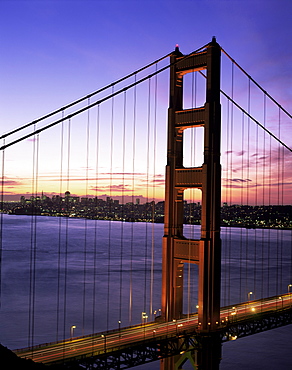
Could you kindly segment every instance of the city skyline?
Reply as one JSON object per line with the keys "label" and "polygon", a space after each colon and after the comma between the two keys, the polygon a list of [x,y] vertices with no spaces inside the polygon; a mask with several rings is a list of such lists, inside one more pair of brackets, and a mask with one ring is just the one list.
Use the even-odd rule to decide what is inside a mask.
{"label": "city skyline", "polygon": [[[2,213],[16,215],[23,215],[63,217],[102,220],[138,222],[163,223],[165,214],[165,201],[156,202],[153,200],[143,204],[143,199],[130,197],[122,199],[115,197],[116,199],[104,196],[100,198],[96,197],[81,197],[75,196],[68,191],[63,194],[50,197],[43,193],[39,196],[31,196],[26,199],[23,195],[18,202],[7,202],[3,203]],[[230,204],[223,202],[220,208],[220,220],[221,226],[228,226],[245,228],[249,229],[262,228],[285,229],[291,229],[292,223],[290,216],[292,209],[292,205],[260,205],[254,206],[250,205]],[[183,223],[201,225],[201,216],[202,204],[199,202],[188,203],[185,199],[183,207],[184,210]]]}

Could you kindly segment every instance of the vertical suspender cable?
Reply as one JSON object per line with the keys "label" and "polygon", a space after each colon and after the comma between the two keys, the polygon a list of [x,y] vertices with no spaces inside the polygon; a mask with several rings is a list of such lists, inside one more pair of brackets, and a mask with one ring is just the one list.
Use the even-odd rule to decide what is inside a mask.
{"label": "vertical suspender cable", "polygon": [[148,270],[147,272],[148,264],[147,262],[148,258],[148,219],[149,221],[148,215],[150,210],[149,209],[150,205],[149,204],[149,179],[150,145],[150,135],[151,113],[151,78],[149,78],[148,83],[148,97],[147,120],[147,153],[146,176],[146,211],[145,234],[145,249],[144,272],[144,303],[143,308],[145,313],[146,312],[147,302],[147,280]]}
{"label": "vertical suspender cable", "polygon": [[[230,134],[230,102],[231,101],[227,100],[226,119],[226,182],[225,201],[230,208],[231,204],[229,201],[229,186],[231,186],[231,182],[229,176],[229,160],[230,156],[229,151],[229,141],[231,141]],[[222,250],[222,260],[226,260],[227,252],[230,242],[231,234],[230,225],[226,230],[226,237]],[[222,271],[224,271],[224,279],[223,277],[224,285],[224,298],[223,296],[224,301],[223,305],[226,305],[227,289],[228,285],[226,268]]]}
{"label": "vertical suspender cable", "polygon": [[[29,298],[28,296],[29,302],[28,323],[28,347],[32,346],[31,338],[32,336],[32,302],[33,280],[33,220],[31,216],[30,223],[30,244],[29,277]],[[31,210],[33,207],[34,185],[35,169],[35,140],[33,140],[32,149],[33,153],[32,154],[32,174],[31,195]],[[35,129],[35,124],[34,126],[34,131]]]}
{"label": "vertical suspender cable", "polygon": [[[112,97],[111,114],[110,136],[110,202],[108,205],[110,208],[110,218],[111,216],[111,208],[112,206],[111,201],[112,189],[113,167],[113,155],[114,147],[113,149],[114,141],[114,97]],[[112,221],[110,220],[109,219],[108,240],[108,261],[107,282],[107,314],[106,312],[107,317],[106,324],[107,330],[109,330],[110,304],[110,283],[111,261],[111,226]],[[114,91],[114,85],[112,88],[112,94]]]}
{"label": "vertical suspender cable", "polygon": [[[242,294],[242,276],[243,272],[242,271],[243,251],[243,229],[241,226],[240,233],[240,251],[239,255],[240,271],[240,278],[239,276],[240,282],[240,301],[243,299]],[[242,132],[241,134],[242,138],[241,143],[241,147],[242,153],[244,150],[245,130],[245,116],[243,112],[242,115]],[[241,168],[241,176],[243,180],[244,178],[244,155],[242,155]],[[244,203],[244,187],[242,184],[241,189],[241,207]]]}
{"label": "vertical suspender cable", "polygon": [[[279,289],[279,285],[281,282],[280,276],[281,272],[279,266],[279,261],[281,264],[281,244],[280,237],[279,233],[282,232],[277,230],[278,232],[276,233],[277,237],[276,239],[277,241],[277,268],[276,289],[276,294],[277,296],[280,292],[281,294],[281,289]],[[281,167],[281,147],[278,143],[277,157],[278,161],[277,166],[277,204],[279,208],[281,202],[280,185],[280,181],[281,175],[280,176]],[[281,138],[281,132],[280,128],[281,124],[280,113],[280,108],[278,108],[278,137]]]}
{"label": "vertical suspender cable", "polygon": [[[244,246],[243,233],[244,231],[243,226],[240,229],[240,252],[239,256],[240,260],[240,268],[241,266],[240,273],[240,278],[241,282],[243,272],[242,271],[242,264],[244,251],[243,244]],[[245,121],[245,116],[243,112],[242,114],[242,118],[241,131],[242,129],[241,136],[241,150],[244,154],[244,146],[246,138]],[[245,165],[244,160],[245,162],[245,157],[242,153],[241,159],[241,175],[242,181],[244,178],[244,173]],[[242,183],[240,191],[241,205],[242,207],[244,204],[244,187],[243,183]],[[245,291],[246,293],[248,288],[246,285],[246,280],[245,282]],[[242,286],[242,282],[240,285]],[[246,258],[247,260],[247,255]]]}
{"label": "vertical suspender cable", "polygon": [[[154,236],[155,228],[155,193],[156,181],[155,183],[156,175],[156,149],[157,131],[156,133],[157,127],[157,75],[156,73],[154,82],[154,119],[153,138],[154,142],[153,143],[153,179],[152,186],[153,184],[152,191],[152,230],[151,253],[151,265],[150,288],[150,316],[152,321],[153,309],[153,294],[154,288],[153,290],[154,278],[154,260],[155,234]],[[157,73],[157,63],[156,65],[156,71]]]}
{"label": "vertical suspender cable", "polygon": [[[262,204],[264,205],[266,201],[265,195],[265,191],[266,173],[266,136],[264,131],[263,134],[263,156],[262,177],[262,195],[263,193]],[[262,289],[263,293],[262,293],[264,296],[264,257],[265,253],[264,248],[266,244],[265,240],[266,235],[263,229],[262,231],[262,251],[263,263],[262,267],[263,271],[262,276]],[[270,268],[269,264],[270,258],[269,254],[270,246],[268,242],[267,259],[268,264],[267,275],[268,273],[267,280],[267,295],[269,298],[269,286],[270,282],[269,275]],[[265,128],[266,125],[267,113],[267,105],[266,94],[264,94],[264,120],[263,124]],[[270,207],[271,202],[270,195],[270,188],[269,186],[268,203]],[[269,166],[269,167],[271,171],[271,166]]]}
{"label": "vertical suspender cable", "polygon": [[[57,296],[56,319],[56,341],[60,340],[59,339],[60,314],[61,302],[61,266],[62,244],[62,219],[59,214],[58,221],[58,250],[57,273]],[[64,147],[63,149],[64,143],[63,145],[64,137],[64,122],[62,122],[61,124],[61,128],[60,157],[60,179],[59,198],[59,202],[61,197],[62,193],[63,171],[63,153]],[[62,111],[62,118],[64,118],[64,111]],[[59,203],[59,207],[61,207],[61,204]],[[59,212],[60,214],[60,210],[59,208]]]}
{"label": "vertical suspender cable", "polygon": [[[266,233],[262,232],[263,247],[263,249],[265,245],[267,245],[267,261],[268,265],[267,274],[267,281],[266,294],[268,298],[270,295],[270,243],[269,239],[270,235],[270,228]],[[266,169],[267,165],[266,160],[267,155],[266,154],[266,136],[264,131],[263,134],[263,155],[262,178],[262,194],[263,192],[262,202],[263,206],[266,202],[265,191],[266,173]],[[271,186],[270,188],[271,180],[271,166],[269,166],[269,186],[268,199],[269,211],[270,213],[271,205]],[[265,128],[266,126],[267,114],[267,103],[266,94],[264,94],[264,120],[263,124]],[[271,155],[271,139],[270,142],[270,151],[269,155]],[[266,242],[267,234],[268,232],[268,240],[266,244]],[[262,283],[264,287],[264,276],[263,278],[263,282]]]}
{"label": "vertical suspender cable", "polygon": [[[87,119],[86,142],[86,158],[85,191],[86,196],[85,207],[84,232],[84,247],[83,280],[84,278],[83,285],[83,305],[82,326],[83,336],[84,334],[85,327],[86,311],[86,295],[87,291],[86,287],[87,283],[87,258],[88,250],[87,239],[88,235],[87,234],[88,222],[86,214],[89,208],[88,195],[89,170],[89,158],[90,136],[90,111],[88,108],[87,113]],[[88,107],[90,104],[90,97],[88,100]]]}
{"label": "vertical suspender cable", "polygon": [[36,264],[37,242],[36,237],[37,215],[37,211],[38,207],[37,203],[38,181],[38,166],[39,144],[39,134],[33,139],[33,163],[32,186],[32,200],[33,208],[32,206],[31,225],[31,237],[30,260],[30,288],[29,297],[30,301],[29,308],[29,346],[33,346],[34,342],[35,328],[35,311],[36,289]]}
{"label": "vertical suspender cable", "polygon": [[[246,200],[247,210],[249,210],[250,212],[249,201],[249,176],[250,154],[250,119],[248,116],[247,123],[247,158],[246,185]],[[246,286],[245,293],[248,294],[246,293],[250,290],[249,281],[249,248],[249,233],[249,229],[245,229],[245,243],[246,247],[245,270],[245,282]],[[248,105],[247,110],[250,115],[251,91],[250,78],[249,80],[248,78]],[[255,291],[253,294],[252,298],[254,298]]]}
{"label": "vertical suspender cable", "polygon": [[[232,237],[231,227],[229,227],[229,236],[226,241],[226,246],[222,249],[225,250],[225,259],[227,263],[225,266],[226,271],[225,274],[225,294],[224,292],[225,298],[225,305],[230,305],[231,285],[231,253],[232,247],[231,249],[232,241],[231,243]],[[233,111],[231,114],[232,125],[233,127]],[[233,140],[231,135],[230,142],[232,143]],[[232,149],[231,151],[231,156],[233,156]],[[231,132],[232,133],[233,132],[233,128],[232,127]],[[231,196],[230,198],[230,206],[231,204]],[[232,82],[232,87],[234,83],[235,82]],[[232,157],[231,159],[231,164],[232,162]],[[232,177],[232,172],[231,175]]]}
{"label": "vertical suspender cable", "polygon": [[[282,208],[284,205],[284,157],[284,147],[280,146],[281,167],[280,172],[281,176],[280,181],[281,195],[280,193],[281,198],[280,201]],[[280,276],[280,288],[282,292],[283,282],[283,239],[284,235],[282,231],[280,233],[280,242],[281,248],[280,246],[281,251],[280,258],[281,271]],[[279,136],[281,139],[280,135],[281,117],[281,111],[279,108]]]}
{"label": "vertical suspender cable", "polygon": [[[136,143],[136,103],[137,95],[136,84],[135,84],[133,94],[134,94],[133,99],[133,139],[132,146],[133,144],[132,151],[133,151],[132,156],[132,198],[133,210],[135,209],[134,206],[135,179],[135,165]],[[133,254],[134,232],[134,222],[132,222],[131,225],[131,231],[130,254],[130,279],[129,306],[129,321],[130,325],[132,324],[132,320],[133,290]],[[136,73],[135,76],[135,81],[136,83],[137,78]],[[135,214],[133,214],[134,219],[135,218]]]}
{"label": "vertical suspender cable", "polygon": [[[258,242],[257,238],[258,234],[255,228],[254,233],[254,240],[255,252],[253,260],[254,260],[254,285],[253,289],[255,293],[257,289],[257,271],[258,261],[257,250],[258,250],[257,246]],[[259,212],[258,201],[258,155],[254,156],[255,160],[255,172],[256,170],[255,179],[255,186],[256,184],[255,193],[255,198],[254,202],[255,212],[257,213]],[[259,128],[257,124],[255,128],[256,131],[255,136],[256,147],[256,151],[256,155],[260,149],[259,146]],[[256,298],[263,298],[257,294],[259,296]],[[255,221],[255,219],[253,219],[253,224]]]}
{"label": "vertical suspender cable", "polygon": [[[233,170],[232,172],[233,166],[233,141],[234,109],[233,104],[230,104],[229,121],[230,121],[229,128],[229,135],[230,141],[229,139],[228,160],[228,174],[229,190],[229,206],[232,206],[232,182]],[[235,64],[231,63],[231,96],[233,100],[234,98],[234,65]],[[226,244],[226,249],[227,249],[226,253],[229,250],[232,238],[232,231],[230,226],[228,229]],[[228,291],[228,275],[226,275],[227,280],[227,284],[226,288]],[[228,292],[225,296],[226,298],[227,296]]]}
{"label": "vertical suspender cable", "polygon": [[[189,242],[188,247],[188,267],[187,272],[188,270],[187,277],[187,311],[188,319],[190,318],[191,308],[191,266],[190,262],[191,252],[191,242]],[[197,75],[194,71],[192,74],[192,92],[191,90],[192,98],[191,96],[192,107],[195,108],[196,106],[196,83],[195,79]],[[194,153],[195,151],[195,147],[194,130],[191,129],[190,148],[190,155],[191,161],[190,166],[192,167],[194,166],[193,162],[194,158],[193,147],[193,142],[194,144]],[[189,210],[189,222],[190,228],[192,224],[191,212],[192,214],[193,196],[193,192],[191,191],[192,196],[190,197]],[[190,234],[189,239],[193,238]],[[192,233],[193,228],[191,228],[191,233]]]}
{"label": "vertical suspender cable", "polygon": [[123,123],[122,146],[122,216],[121,225],[120,248],[120,281],[119,304],[119,321],[121,324],[122,320],[122,301],[123,281],[123,265],[124,243],[124,215],[125,199],[124,195],[125,181],[125,153],[126,149],[125,145],[126,141],[126,117],[127,97],[126,92],[125,90],[123,97],[124,97],[123,112]]}
{"label": "vertical suspender cable", "polygon": [[[270,259],[271,245],[270,240],[271,242],[271,229],[269,226],[268,231],[267,239],[268,249],[268,266],[267,291],[267,297],[271,296],[270,287]],[[269,167],[269,182],[268,195],[269,215],[269,219],[271,219],[271,200],[272,180],[272,167],[270,162],[268,163]],[[272,158],[272,139],[270,135],[269,140],[269,153],[268,158]],[[276,294],[275,293],[274,290],[272,295]]]}
{"label": "vertical suspender cable", "polygon": [[[189,319],[192,312],[192,290],[191,292],[192,284],[192,276],[191,253],[191,241],[188,245],[188,253],[189,259],[188,263],[187,286],[187,311],[188,317]],[[197,134],[196,126],[194,129],[191,129],[191,136],[190,140],[191,146],[190,150],[191,162],[191,168],[196,166],[196,154],[197,149],[196,146]],[[194,214],[194,200],[195,202],[194,193],[195,195],[194,189],[191,189],[191,194],[189,208],[189,224],[191,229],[189,238],[194,240],[194,217],[192,217]],[[192,107],[195,108],[197,107],[197,71],[192,74]],[[196,296],[195,306],[197,307],[198,296]],[[196,284],[193,284],[194,289],[197,290]],[[196,294],[193,292],[193,297]]]}
{"label": "vertical suspender cable", "polygon": [[[98,220],[98,216],[96,213],[96,219],[94,225],[94,244],[93,267],[94,274],[93,281],[93,293],[92,316],[92,333],[95,333],[96,329],[95,328],[95,321],[96,299],[97,276],[97,230]],[[96,167],[95,174],[95,207],[97,213],[98,207],[97,197],[98,191],[98,186],[99,164],[99,147],[100,113],[100,107],[98,104],[97,108],[96,129],[96,164],[95,169]]]}
{"label": "vertical suspender cable", "polygon": [[[234,121],[234,109],[233,104],[231,104],[230,113],[230,151],[229,149],[230,155],[230,172],[229,170],[230,176],[230,182],[229,180],[230,186],[230,188],[229,197],[230,195],[229,202],[231,206],[233,201],[232,196],[232,188],[231,183],[232,185],[233,167],[233,141]],[[232,66],[231,73],[231,96],[233,100],[234,98],[234,62],[230,65]],[[232,236],[231,228],[229,226],[229,235],[228,239],[229,241],[228,245],[230,250],[230,248]],[[228,294],[229,296],[229,292],[228,290]]]}
{"label": "vertical suspender cable", "polygon": [[[68,257],[69,235],[69,200],[68,198],[66,204],[67,202],[66,208],[67,216],[65,220],[65,229],[64,252],[64,286],[63,297],[64,295],[63,302],[63,338],[67,337],[66,333],[67,311],[67,295],[68,267]],[[68,142],[67,147],[67,172],[66,176],[67,178],[66,180],[67,190],[69,190],[70,159],[71,127],[71,119],[69,119],[68,122],[68,131],[67,138]]]}
{"label": "vertical suspender cable", "polygon": [[[265,267],[264,269],[265,263],[265,241],[264,243],[265,238],[264,229],[262,229],[261,234],[261,261],[262,259],[261,268],[262,271],[261,276],[261,298],[264,298],[265,294],[264,293],[265,288],[264,285],[264,275]],[[257,189],[258,187],[258,181],[260,181],[258,177],[258,170],[257,172],[258,167],[258,163],[260,159],[260,155],[259,154],[260,150],[259,135],[258,125],[256,125],[257,131],[257,141],[256,149],[257,147],[256,166],[256,175],[257,173],[256,181]],[[263,108],[263,123],[265,126],[266,116],[266,98],[264,93]],[[262,171],[264,171],[264,166],[262,166]],[[257,190],[255,194],[258,194]],[[258,201],[258,196],[257,199]],[[263,204],[264,206],[264,201]]]}
{"label": "vertical suspender cable", "polygon": [[38,203],[38,182],[39,160],[39,146],[40,138],[39,133],[36,138],[36,162],[35,169],[36,167],[35,180],[35,193],[36,207],[36,211],[34,215],[31,217],[33,217],[34,227],[33,244],[34,248],[33,265],[34,263],[33,270],[33,312],[32,325],[33,323],[32,332],[32,343],[34,343],[35,327],[35,322],[36,300],[36,287],[37,277],[36,279],[37,267],[37,220],[38,222],[37,216],[39,208]]}

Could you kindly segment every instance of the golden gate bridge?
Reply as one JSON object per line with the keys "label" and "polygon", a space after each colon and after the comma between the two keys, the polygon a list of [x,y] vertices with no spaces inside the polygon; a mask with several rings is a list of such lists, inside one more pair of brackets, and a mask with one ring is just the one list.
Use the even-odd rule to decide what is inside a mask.
{"label": "golden gate bridge", "polygon": [[[289,146],[290,114],[246,72],[213,38],[212,42],[185,56],[178,48],[144,67],[64,107],[2,135],[1,230],[1,300],[2,320],[9,320],[7,301],[10,293],[26,309],[21,324],[22,349],[14,349],[18,356],[49,364],[61,363],[67,366],[94,367],[108,369],[128,368],[160,359],[162,369],[180,369],[187,360],[197,369],[219,369],[222,343],[291,323],[292,275],[291,218],[280,214],[281,207],[291,204],[291,150]],[[14,272],[25,293],[19,299],[9,284],[9,274],[5,268],[6,262],[25,265],[25,274]],[[16,207],[31,210],[29,220],[11,235],[7,230]],[[222,203],[227,213],[235,208],[242,216],[238,218],[238,228],[227,227],[222,230]],[[52,206],[56,217],[51,223],[52,228],[44,243],[41,216],[51,215]],[[23,200],[13,207],[8,200],[11,184],[18,183]],[[157,238],[155,220],[159,211],[164,218],[164,229]],[[276,205],[279,214],[272,226],[267,205]],[[21,235],[21,245],[12,248],[13,236]],[[200,225],[194,225],[194,212],[199,209]],[[162,212],[154,206],[159,200],[163,205]],[[82,328],[82,336],[75,337],[76,329]],[[46,268],[46,261],[54,264],[50,270]],[[184,215],[187,208],[189,216],[187,225]],[[53,259],[46,259],[45,252],[50,253]],[[140,222],[125,223],[126,218]],[[79,235],[73,232],[74,227],[79,229]],[[54,208],[48,199],[54,199]]]}

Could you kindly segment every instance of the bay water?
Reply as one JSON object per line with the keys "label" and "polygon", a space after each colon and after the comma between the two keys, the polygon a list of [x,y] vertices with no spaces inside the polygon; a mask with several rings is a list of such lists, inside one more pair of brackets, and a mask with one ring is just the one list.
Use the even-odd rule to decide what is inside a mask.
{"label": "bay water", "polygon": [[[125,222],[39,216],[2,215],[1,294],[0,323],[0,343],[12,349],[68,338],[72,335],[79,336],[136,324],[154,319],[160,313],[161,271],[161,247],[163,232],[163,224]],[[292,282],[291,230],[276,230],[221,228],[222,246],[222,306],[285,293]],[[292,326],[284,327],[223,344],[221,369],[292,369]],[[186,264],[184,270],[184,313],[195,312],[197,303],[197,265]],[[200,239],[200,227],[195,225],[184,225],[184,235],[189,238]],[[159,362],[138,367],[142,369],[159,369]]]}

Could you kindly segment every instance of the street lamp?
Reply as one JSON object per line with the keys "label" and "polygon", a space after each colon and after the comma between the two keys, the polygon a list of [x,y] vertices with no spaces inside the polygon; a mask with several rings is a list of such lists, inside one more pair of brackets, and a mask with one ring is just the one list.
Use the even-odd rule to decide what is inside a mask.
{"label": "street lamp", "polygon": [[76,329],[76,326],[74,325],[72,325],[70,329],[70,336],[72,341],[72,338],[74,333],[74,329]]}
{"label": "street lamp", "polygon": [[119,329],[119,339],[121,336],[120,330],[121,328],[121,320],[118,321]]}
{"label": "street lamp", "polygon": [[236,309],[236,307],[234,306],[232,307],[233,311],[231,313],[233,320],[237,317],[235,316],[237,312]]}
{"label": "street lamp", "polygon": [[177,333],[177,320],[175,319],[173,319],[174,324],[175,322],[176,330],[176,335]]}
{"label": "street lamp", "polygon": [[147,319],[148,317],[146,312],[142,312],[141,315],[141,321],[142,321],[141,325],[143,325],[144,322],[145,324],[145,319],[147,323]]}
{"label": "street lamp", "polygon": [[104,353],[106,353],[106,337],[103,333],[101,336],[103,339],[104,337]]}
{"label": "street lamp", "polygon": [[253,293],[251,290],[248,294],[248,301],[250,301],[250,297]]}

